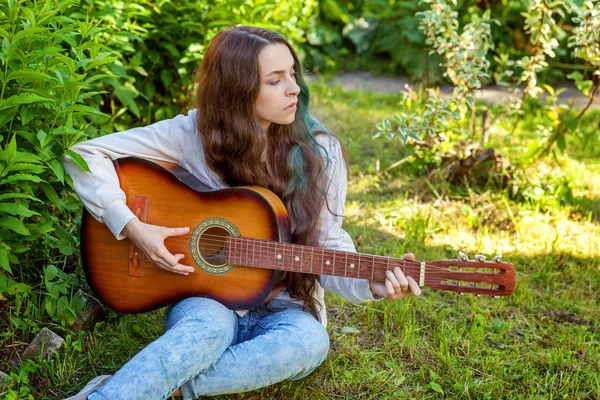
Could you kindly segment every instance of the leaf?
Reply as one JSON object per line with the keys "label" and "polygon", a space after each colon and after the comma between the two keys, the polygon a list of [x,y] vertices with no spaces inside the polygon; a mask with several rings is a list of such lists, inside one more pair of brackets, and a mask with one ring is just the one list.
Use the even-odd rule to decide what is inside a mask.
{"label": "leaf", "polygon": [[11,140],[8,144],[5,151],[6,153],[6,158],[5,158],[9,163],[9,165],[14,158],[15,158],[16,154],[16,135],[13,135]]}
{"label": "leaf", "polygon": [[560,134],[562,135],[558,135],[556,139],[557,145],[559,149],[562,153],[564,153],[566,146],[566,144],[565,135]]}
{"label": "leaf", "polygon": [[14,43],[18,41],[23,38],[25,38],[32,35],[48,31],[48,28],[42,27],[31,27],[21,31],[16,34],[15,35],[12,40],[13,42]]}
{"label": "leaf", "polygon": [[91,171],[87,163],[80,154],[77,153],[72,150],[66,150],[65,153],[67,155],[71,158],[80,169],[86,172],[90,172],[91,174]]}
{"label": "leaf", "polygon": [[429,385],[433,391],[434,390],[436,392],[441,394],[444,395],[444,392],[442,388],[438,383],[434,382],[430,382]]}
{"label": "leaf", "polygon": [[3,227],[25,236],[30,236],[31,234],[29,230],[25,226],[22,221],[16,218],[10,216],[6,216],[0,219],[0,227]]}
{"label": "leaf", "polygon": [[8,294],[13,295],[17,293],[18,292],[25,293],[29,293],[31,290],[31,286],[28,285],[24,283],[15,283],[10,286],[9,287],[7,291]]}
{"label": "leaf", "polygon": [[20,204],[12,203],[0,203],[0,212],[4,212],[13,215],[23,216],[26,217],[30,217],[34,215],[41,215],[38,213],[30,210],[26,207]]}
{"label": "leaf", "polygon": [[122,104],[126,106],[139,118],[140,116],[140,112],[137,105],[133,99],[138,96],[138,93],[133,89],[121,86],[116,88],[115,93]]}
{"label": "leaf", "polygon": [[7,193],[5,194],[1,194],[0,196],[0,200],[15,198],[20,198],[32,200],[41,202],[42,201],[28,194],[22,193]]}
{"label": "leaf", "polygon": [[20,108],[21,114],[21,124],[24,126],[28,124],[34,117],[35,116],[35,112],[34,107],[22,107]]}
{"label": "leaf", "polygon": [[36,94],[30,93],[23,93],[21,94],[12,96],[4,100],[0,100],[0,110],[2,110],[13,107],[18,105],[35,103],[38,102],[47,102],[53,100]]}
{"label": "leaf", "polygon": [[46,282],[50,282],[51,281],[56,277],[58,273],[58,269],[53,265],[48,265],[45,270],[44,274],[44,278]]}
{"label": "leaf", "polygon": [[14,163],[6,169],[7,172],[12,171],[29,172],[27,173],[39,174],[43,172],[46,168],[38,164],[26,163]]}
{"label": "leaf", "polygon": [[343,326],[342,328],[342,332],[348,334],[359,334],[360,332],[360,330],[356,328],[349,326]]}
{"label": "leaf", "polygon": [[19,108],[19,107],[15,106],[15,107],[9,109],[9,111],[3,111],[0,115],[0,127],[5,125],[13,119],[18,112]]}
{"label": "leaf", "polygon": [[5,270],[9,273],[12,274],[12,270],[11,270],[8,258],[9,248],[5,245],[1,243],[0,244],[0,267]]}
{"label": "leaf", "polygon": [[72,111],[81,112],[94,115],[98,115],[110,118],[108,115],[95,108],[79,104],[74,104],[70,106],[69,106],[64,109],[65,113],[67,111]]}
{"label": "leaf", "polygon": [[42,148],[46,146],[46,141],[48,137],[47,133],[40,129],[37,133],[37,138]]}
{"label": "leaf", "polygon": [[46,311],[50,316],[54,316],[56,311],[56,299],[49,297],[47,297],[45,303],[45,307]]}
{"label": "leaf", "polygon": [[38,176],[27,174],[15,174],[9,176],[0,182],[0,185],[18,181],[32,181],[37,183],[42,182],[42,178],[41,180]]}
{"label": "leaf", "polygon": [[46,183],[41,183],[40,185],[43,191],[49,200],[56,206],[60,209],[62,210],[62,206],[59,198],[54,188],[50,184]]}
{"label": "leaf", "polygon": [[22,13],[25,14],[25,15],[32,27],[36,25],[36,21],[35,16],[32,10],[28,7],[19,7]]}
{"label": "leaf", "polygon": [[24,79],[19,83],[22,84],[32,82],[43,82],[47,80],[53,80],[52,77],[42,72],[34,71],[14,71],[9,74],[5,82],[9,82],[10,80],[17,79]]}
{"label": "leaf", "polygon": [[60,182],[64,184],[64,169],[61,163],[56,159],[51,159],[47,164],[52,170]]}

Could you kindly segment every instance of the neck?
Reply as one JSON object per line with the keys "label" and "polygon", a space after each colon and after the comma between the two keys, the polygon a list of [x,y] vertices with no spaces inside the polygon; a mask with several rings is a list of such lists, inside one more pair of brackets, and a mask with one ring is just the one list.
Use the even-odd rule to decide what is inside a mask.
{"label": "neck", "polygon": [[385,271],[398,267],[415,278],[424,275],[419,263],[396,258],[323,249],[315,247],[268,241],[256,239],[228,236],[226,257],[227,263],[267,269],[322,275],[327,275],[385,281]]}

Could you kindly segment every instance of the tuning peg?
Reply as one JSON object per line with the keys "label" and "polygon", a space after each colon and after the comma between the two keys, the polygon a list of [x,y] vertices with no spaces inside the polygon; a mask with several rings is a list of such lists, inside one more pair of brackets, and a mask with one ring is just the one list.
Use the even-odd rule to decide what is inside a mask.
{"label": "tuning peg", "polygon": [[481,295],[482,294],[478,293],[477,292],[476,297],[481,297]]}
{"label": "tuning peg", "polygon": [[462,296],[466,293],[463,292],[459,292],[459,295]]}
{"label": "tuning peg", "polygon": [[460,251],[458,252],[459,258],[463,261],[469,261],[469,260],[468,256],[464,253]]}
{"label": "tuning peg", "polygon": [[475,260],[479,262],[484,262],[486,258],[484,255],[483,255],[478,254],[474,256]]}
{"label": "tuning peg", "polygon": [[497,254],[493,259],[493,261],[499,263],[501,262],[502,254]]}
{"label": "tuning peg", "polygon": [[493,295],[495,296],[492,296],[492,298],[497,299],[501,297],[497,295]]}

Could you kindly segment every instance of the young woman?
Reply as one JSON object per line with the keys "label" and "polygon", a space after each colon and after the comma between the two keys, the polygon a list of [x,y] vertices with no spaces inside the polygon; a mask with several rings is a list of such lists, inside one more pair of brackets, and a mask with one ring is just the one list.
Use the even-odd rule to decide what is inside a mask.
{"label": "young woman", "polygon": [[[340,142],[308,113],[309,94],[296,53],[286,39],[275,32],[259,28],[242,26],[219,31],[212,41],[197,74],[196,108],[184,116],[88,141],[72,147],[87,161],[92,173],[83,172],[67,157],[64,164],[84,205],[97,220],[104,222],[117,239],[130,238],[149,260],[164,270],[183,275],[193,274],[196,268],[180,263],[183,254],[171,254],[163,244],[166,237],[188,234],[190,227],[162,227],[141,223],[125,204],[125,195],[120,189],[112,160],[128,156],[177,163],[213,190],[242,185],[256,185],[268,188],[281,198],[290,214],[292,243],[355,252],[354,244],[341,226],[346,190],[346,169]],[[174,394],[190,400],[199,396],[249,391],[287,380],[298,380],[308,375],[324,361],[329,347],[323,298],[323,287],[353,302],[363,302],[379,298],[393,300],[420,293],[419,284],[396,268],[388,272],[384,282],[286,272],[280,279],[283,287],[272,301],[249,310],[230,310],[216,301],[205,298],[188,298],[168,308],[165,317],[165,333],[129,361],[113,376],[95,377],[74,399],[164,399]]]}

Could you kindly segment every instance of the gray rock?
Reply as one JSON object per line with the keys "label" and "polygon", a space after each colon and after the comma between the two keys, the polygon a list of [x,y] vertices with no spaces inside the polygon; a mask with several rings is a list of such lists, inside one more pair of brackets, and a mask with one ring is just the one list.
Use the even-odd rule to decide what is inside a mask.
{"label": "gray rock", "polygon": [[6,380],[10,377],[8,375],[1,371],[0,372],[0,391],[2,391],[13,386],[14,382],[12,381],[8,381]]}
{"label": "gray rock", "polygon": [[21,356],[22,359],[36,359],[41,353],[43,359],[48,359],[54,356],[59,349],[64,341],[64,339],[47,328],[43,328],[26,349]]}
{"label": "gray rock", "polygon": [[92,329],[96,323],[104,319],[106,311],[98,300],[80,289],[77,291],[76,296],[80,296],[84,304],[80,311],[76,314],[76,319],[74,326],[85,330]]}

